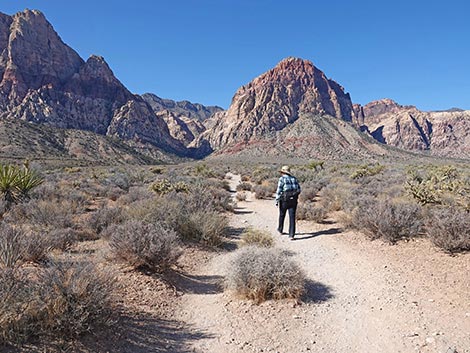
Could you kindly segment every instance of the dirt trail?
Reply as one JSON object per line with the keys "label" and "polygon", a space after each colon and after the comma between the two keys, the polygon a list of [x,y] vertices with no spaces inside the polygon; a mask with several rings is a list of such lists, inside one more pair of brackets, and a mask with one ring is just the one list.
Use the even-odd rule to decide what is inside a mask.
{"label": "dirt trail", "polygon": [[[333,219],[322,225],[309,222],[298,222],[297,241],[290,241],[276,232],[277,211],[273,200],[256,200],[251,194],[246,202],[240,202],[231,222],[234,229],[239,231],[248,226],[266,230],[275,235],[277,247],[290,251],[308,277],[307,292],[300,305],[288,300],[277,302],[270,301],[257,305],[224,292],[219,285],[227,269],[227,263],[234,252],[228,252],[216,255],[204,266],[191,275],[195,286],[181,298],[181,306],[174,316],[200,332],[202,336],[190,342],[193,352],[327,352],[331,353],[362,352],[407,353],[411,352],[470,353],[470,254],[451,257],[437,250],[424,240],[391,246],[377,241],[366,241],[361,235],[346,231]],[[233,190],[239,181],[239,177],[233,176],[230,181]]]}

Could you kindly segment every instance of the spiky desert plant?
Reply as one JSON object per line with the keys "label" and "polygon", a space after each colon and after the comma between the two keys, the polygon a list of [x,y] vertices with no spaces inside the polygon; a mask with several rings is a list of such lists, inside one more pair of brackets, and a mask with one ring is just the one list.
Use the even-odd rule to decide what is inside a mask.
{"label": "spiky desert plant", "polygon": [[3,196],[3,198],[6,203],[7,208],[23,199],[27,199],[31,190],[43,183],[43,178],[34,171],[26,167],[21,168],[13,165],[0,165],[0,192]]}

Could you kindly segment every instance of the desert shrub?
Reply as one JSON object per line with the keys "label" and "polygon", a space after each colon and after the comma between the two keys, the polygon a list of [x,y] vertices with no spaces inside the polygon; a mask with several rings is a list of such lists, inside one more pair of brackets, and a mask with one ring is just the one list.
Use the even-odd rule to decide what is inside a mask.
{"label": "desert shrub", "polygon": [[327,212],[325,208],[320,206],[316,206],[313,202],[304,202],[298,204],[296,215],[296,219],[303,220],[314,221],[318,223],[322,223],[327,216]]}
{"label": "desert shrub", "polygon": [[246,201],[247,199],[247,194],[244,192],[237,192],[236,195],[236,199],[239,201]]}
{"label": "desert shrub", "polygon": [[241,235],[242,242],[246,245],[256,245],[264,247],[272,247],[274,244],[274,239],[272,235],[268,232],[252,228],[247,228]]}
{"label": "desert shrub", "polygon": [[175,264],[180,254],[177,235],[174,231],[157,223],[152,224],[139,221],[127,221],[122,224],[114,227],[109,242],[111,252],[116,258],[124,261],[137,268],[146,268],[160,272],[170,267]]}
{"label": "desert shrub", "polygon": [[244,182],[249,182],[251,179],[249,175],[241,175],[241,181]]}
{"label": "desert shrub", "polygon": [[105,229],[109,226],[113,224],[117,224],[123,222],[125,217],[121,208],[119,207],[110,207],[106,206],[99,209],[91,214],[86,220],[86,225],[94,231],[98,235]]}
{"label": "desert shrub", "polygon": [[387,200],[380,200],[365,197],[358,203],[358,207],[352,212],[352,223],[356,228],[361,230],[372,239],[381,238],[391,243],[394,243],[403,238],[409,238],[417,236],[420,232],[423,224],[421,214],[421,209],[419,205],[402,202],[391,202]]}
{"label": "desert shrub", "polygon": [[413,168],[408,170],[408,176],[405,185],[405,190],[422,205],[431,204],[441,204],[448,205],[455,204],[465,209],[470,205],[470,182],[462,176],[454,166],[429,166],[423,170]]}
{"label": "desert shrub", "polygon": [[171,182],[167,179],[160,179],[151,184],[150,189],[154,192],[158,194],[165,194],[169,193],[173,191],[179,193],[179,192],[183,192],[185,193],[189,192],[189,187],[186,183],[182,182]]}
{"label": "desert shrub", "polygon": [[364,164],[364,165],[359,166],[350,176],[351,179],[357,179],[376,175],[380,173],[384,170],[384,166],[379,164],[373,165]]}
{"label": "desert shrub", "polygon": [[211,246],[219,246],[222,242],[223,237],[226,235],[228,227],[228,221],[225,216],[215,211],[196,211],[187,215],[181,214],[176,221],[175,229],[184,240],[194,241],[200,243]]}
{"label": "desert shrub", "polygon": [[2,223],[0,226],[0,263],[2,266],[12,268],[20,265],[25,262],[40,262],[45,260],[52,247],[49,238],[30,231],[26,231],[20,227],[14,227],[8,224]]}
{"label": "desert shrub", "polygon": [[154,194],[150,193],[152,192],[147,189],[149,188],[141,187],[131,187],[128,192],[129,193],[124,194],[117,199],[117,202],[121,205],[128,205],[132,203],[140,200],[144,200],[148,199],[153,198]]}
{"label": "desert shrub", "polygon": [[[72,228],[57,228],[48,230],[45,236],[48,240],[48,245],[50,248],[57,249],[63,251],[67,251],[79,240],[83,240],[83,234],[80,232]],[[91,237],[86,237],[87,240]]]}
{"label": "desert shrub", "polygon": [[289,298],[298,299],[304,291],[305,281],[305,277],[299,266],[290,259],[287,254],[275,248],[262,248],[254,246],[248,246],[237,251],[229,267],[230,271],[226,276],[226,288],[232,290],[242,297],[253,300],[258,303],[262,302],[269,299],[280,299]]}
{"label": "desert shrub", "polygon": [[31,335],[35,333],[36,329],[35,319],[37,318],[38,306],[36,296],[37,288],[34,284],[27,280],[25,276],[21,271],[15,270],[9,268],[5,269],[0,269],[0,296],[3,300],[0,300],[0,344],[21,342]]}
{"label": "desert shrub", "polygon": [[272,197],[273,193],[274,193],[271,187],[260,185],[255,185],[253,189],[253,190],[255,193],[255,198],[258,199],[266,199]]}
{"label": "desert shrub", "polygon": [[433,243],[446,251],[451,253],[470,250],[470,213],[455,207],[437,208],[430,212],[425,221],[426,232]]}
{"label": "desert shrub", "polygon": [[67,261],[63,262],[52,262],[38,278],[38,295],[40,302],[40,316],[36,318],[39,331],[48,334],[60,335],[64,337],[76,337],[87,332],[92,332],[94,327],[107,324],[111,315],[112,299],[112,294],[115,287],[115,281],[112,273],[98,269],[95,264],[83,262]]}
{"label": "desert shrub", "polygon": [[47,227],[62,228],[66,228],[73,227],[74,223],[74,209],[70,202],[65,201],[31,200],[27,203],[19,204],[12,208],[5,218],[11,223],[24,223],[25,221],[31,224]]}
{"label": "desert shrub", "polygon": [[317,179],[313,180],[310,180],[305,182],[301,185],[302,189],[302,191],[299,197],[299,199],[301,202],[309,200],[313,200],[316,196],[324,187],[328,185],[328,181],[325,179]]}
{"label": "desert shrub", "polygon": [[238,184],[236,188],[237,191],[251,191],[252,187],[253,186],[249,183],[244,182],[239,184]]}
{"label": "desert shrub", "polygon": [[149,169],[150,172],[154,174],[163,174],[165,172],[165,168],[158,166],[154,166]]}
{"label": "desert shrub", "polygon": [[84,333],[93,331],[99,325],[109,323],[112,301],[112,292],[115,286],[113,276],[109,273],[98,270],[94,265],[87,263],[66,262],[62,263],[53,262],[34,276],[29,276],[23,269],[11,270],[0,270],[0,316],[0,343],[17,342],[23,341],[31,337],[49,336],[55,339],[76,337]]}

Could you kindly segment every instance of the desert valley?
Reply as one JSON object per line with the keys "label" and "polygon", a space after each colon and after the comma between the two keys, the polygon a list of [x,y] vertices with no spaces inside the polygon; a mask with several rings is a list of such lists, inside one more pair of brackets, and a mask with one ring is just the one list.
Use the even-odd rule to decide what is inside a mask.
{"label": "desert valley", "polygon": [[[134,94],[119,81],[103,57],[94,55],[85,60],[63,41],[41,11],[27,10],[11,15],[0,13],[0,286],[0,352],[311,352],[470,353],[470,111],[454,108],[443,111],[426,111],[385,98],[363,105],[354,103],[345,89],[305,58],[288,57],[235,91],[229,109],[158,97],[155,93]],[[274,197],[282,165],[289,165],[302,186],[297,213],[298,227],[294,242],[276,231],[278,215]]]}

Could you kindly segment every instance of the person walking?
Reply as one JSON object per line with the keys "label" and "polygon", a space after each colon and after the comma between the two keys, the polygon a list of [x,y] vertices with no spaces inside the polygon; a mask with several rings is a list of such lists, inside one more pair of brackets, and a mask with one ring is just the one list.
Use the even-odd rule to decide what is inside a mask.
{"label": "person walking", "polygon": [[282,174],[279,179],[276,194],[276,204],[279,208],[279,219],[277,231],[281,234],[283,234],[284,222],[287,211],[289,214],[289,238],[294,241],[295,231],[295,220],[298,201],[298,197],[301,191],[299,183],[296,177],[292,175],[291,171],[289,166],[284,166],[278,171]]}

